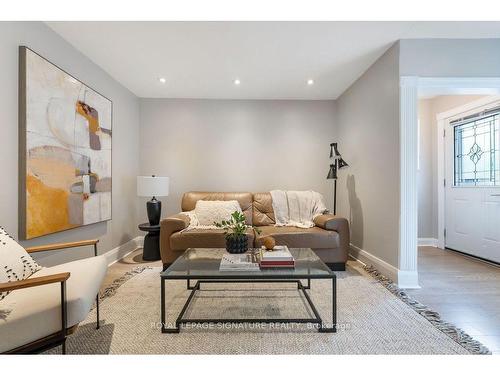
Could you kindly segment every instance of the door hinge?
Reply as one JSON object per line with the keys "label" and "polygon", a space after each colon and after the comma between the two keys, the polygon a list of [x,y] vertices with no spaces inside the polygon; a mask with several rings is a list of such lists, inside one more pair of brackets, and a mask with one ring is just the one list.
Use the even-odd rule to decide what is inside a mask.
{"label": "door hinge", "polygon": [[443,129],[443,137],[447,136],[446,135],[446,129]]}
{"label": "door hinge", "polygon": [[446,227],[444,230],[444,236],[446,239]]}
{"label": "door hinge", "polygon": [[443,186],[446,187],[446,179],[443,179]]}

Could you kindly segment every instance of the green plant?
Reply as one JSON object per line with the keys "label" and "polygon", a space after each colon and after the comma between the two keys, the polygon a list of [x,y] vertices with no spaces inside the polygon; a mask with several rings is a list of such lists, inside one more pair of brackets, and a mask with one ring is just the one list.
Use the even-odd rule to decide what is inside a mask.
{"label": "green plant", "polygon": [[[244,213],[236,211],[231,214],[231,218],[228,220],[223,220],[219,223],[214,221],[215,226],[224,230],[225,239],[230,238],[244,236],[247,228],[252,228],[252,225],[246,225],[245,222],[246,219]],[[253,227],[256,232],[260,234],[261,232],[257,227]]]}

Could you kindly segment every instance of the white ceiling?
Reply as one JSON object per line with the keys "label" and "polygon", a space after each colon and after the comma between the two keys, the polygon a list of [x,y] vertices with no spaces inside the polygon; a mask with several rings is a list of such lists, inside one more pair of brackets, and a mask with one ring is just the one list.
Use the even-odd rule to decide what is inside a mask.
{"label": "white ceiling", "polygon": [[[276,99],[335,99],[347,88],[398,39],[415,38],[500,38],[500,22],[47,22],[50,27],[139,97],[172,98]],[[305,82],[311,77],[316,83],[310,87]],[[166,77],[166,84],[160,84],[158,77]],[[237,77],[242,83],[236,87],[233,82]]]}

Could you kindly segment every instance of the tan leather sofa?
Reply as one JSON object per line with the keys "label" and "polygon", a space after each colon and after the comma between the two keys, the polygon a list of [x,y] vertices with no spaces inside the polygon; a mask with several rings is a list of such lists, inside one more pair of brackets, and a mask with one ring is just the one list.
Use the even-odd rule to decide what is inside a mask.
{"label": "tan leather sofa", "polygon": [[[249,243],[256,247],[261,247],[263,237],[271,235],[275,238],[277,245],[286,245],[290,247],[308,247],[313,249],[318,256],[334,270],[345,270],[349,244],[349,228],[347,219],[329,214],[320,215],[314,219],[315,227],[306,229],[293,227],[276,227],[270,192],[260,193],[240,192],[236,193],[228,192],[188,192],[183,195],[181,206],[182,211],[189,211],[194,210],[197,200],[237,200],[246,218],[246,224],[258,227],[262,233],[258,234],[251,228],[247,232]],[[160,236],[161,257],[165,268],[169,265],[188,248],[200,247],[207,248],[225,248],[225,239],[222,230],[208,229],[196,229],[180,232],[189,226],[189,217],[182,214],[177,214],[162,220]]]}

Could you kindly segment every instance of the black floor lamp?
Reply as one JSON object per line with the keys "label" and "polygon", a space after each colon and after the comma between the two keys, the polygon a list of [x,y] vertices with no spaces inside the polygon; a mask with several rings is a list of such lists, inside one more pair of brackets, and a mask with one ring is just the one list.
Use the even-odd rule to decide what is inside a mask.
{"label": "black floor lamp", "polygon": [[330,168],[326,179],[334,179],[334,206],[333,210],[334,216],[336,213],[336,206],[337,184],[337,170],[348,166],[348,165],[341,156],[339,152],[337,147],[337,143],[330,143],[330,160],[334,159],[333,160],[333,164],[330,164]]}

